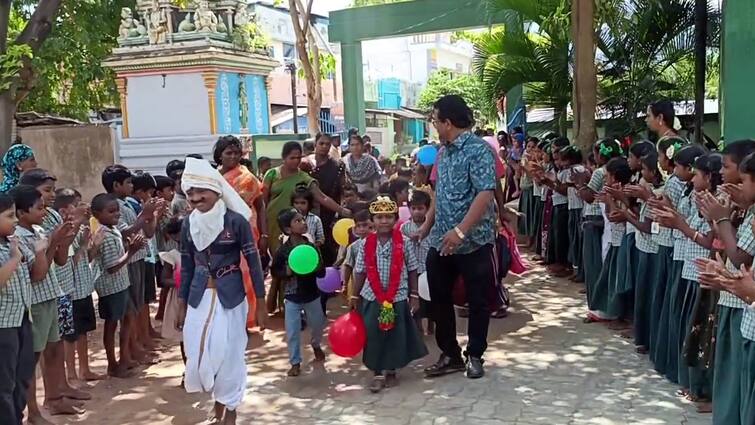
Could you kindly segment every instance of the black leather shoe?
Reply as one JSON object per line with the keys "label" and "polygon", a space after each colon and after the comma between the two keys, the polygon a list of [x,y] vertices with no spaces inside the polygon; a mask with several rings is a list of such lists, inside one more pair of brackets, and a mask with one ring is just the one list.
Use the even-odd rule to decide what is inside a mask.
{"label": "black leather shoe", "polygon": [[485,373],[483,366],[484,361],[481,358],[469,356],[466,363],[466,374],[467,378],[472,379],[477,379],[483,377]]}
{"label": "black leather shoe", "polygon": [[465,370],[465,365],[461,358],[457,359],[454,359],[444,354],[441,354],[437,362],[424,370],[426,377],[437,377],[452,373],[460,372]]}

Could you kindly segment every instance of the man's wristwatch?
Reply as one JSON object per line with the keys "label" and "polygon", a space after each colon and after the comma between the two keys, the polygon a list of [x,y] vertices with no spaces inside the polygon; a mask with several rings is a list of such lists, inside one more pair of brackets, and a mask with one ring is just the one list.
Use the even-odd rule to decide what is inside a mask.
{"label": "man's wristwatch", "polygon": [[453,229],[459,238],[459,239],[463,241],[465,239],[465,235],[457,226]]}

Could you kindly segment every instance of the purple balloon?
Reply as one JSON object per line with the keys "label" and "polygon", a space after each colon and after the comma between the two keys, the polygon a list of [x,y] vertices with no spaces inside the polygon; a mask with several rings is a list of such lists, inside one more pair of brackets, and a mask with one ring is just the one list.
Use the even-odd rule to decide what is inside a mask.
{"label": "purple balloon", "polygon": [[341,275],[338,269],[331,267],[327,267],[325,276],[322,278],[317,278],[317,285],[322,292],[329,293],[333,293],[340,289],[342,285]]}

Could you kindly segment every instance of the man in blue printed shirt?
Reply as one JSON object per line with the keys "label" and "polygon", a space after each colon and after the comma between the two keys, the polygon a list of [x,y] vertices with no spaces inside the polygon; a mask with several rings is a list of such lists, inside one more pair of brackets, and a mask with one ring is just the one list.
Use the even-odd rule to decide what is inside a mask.
{"label": "man in blue printed shirt", "polygon": [[[425,370],[428,378],[465,370],[468,378],[481,378],[484,374],[482,356],[486,348],[489,317],[488,296],[495,282],[493,247],[495,239],[495,216],[494,196],[496,181],[494,154],[486,142],[472,134],[469,129],[474,126],[473,113],[460,96],[450,95],[441,98],[435,103],[431,119],[444,146],[437,160],[438,173],[435,204],[418,234],[423,237],[430,230],[430,247],[426,265],[430,286],[431,314],[436,323],[436,341],[442,352],[438,362]],[[456,325],[452,294],[454,283],[459,277],[463,278],[469,309],[467,360],[465,365],[456,336]]]}

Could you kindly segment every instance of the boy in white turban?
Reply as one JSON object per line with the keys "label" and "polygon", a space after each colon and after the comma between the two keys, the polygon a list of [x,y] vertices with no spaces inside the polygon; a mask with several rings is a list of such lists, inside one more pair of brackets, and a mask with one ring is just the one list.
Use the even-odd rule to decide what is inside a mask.
{"label": "boy in white turban", "polygon": [[248,309],[240,266],[242,254],[248,264],[257,298],[257,320],[261,325],[266,317],[264,279],[259,257],[249,223],[250,210],[237,193],[207,161],[187,157],[181,185],[193,210],[184,223],[181,235],[181,286],[178,294],[180,306],[175,327],[182,329],[187,360],[185,382],[187,392],[211,392],[215,402],[212,414],[212,423],[236,424],[236,408],[242,403],[246,387],[246,373],[245,352],[247,343],[246,322]]}

